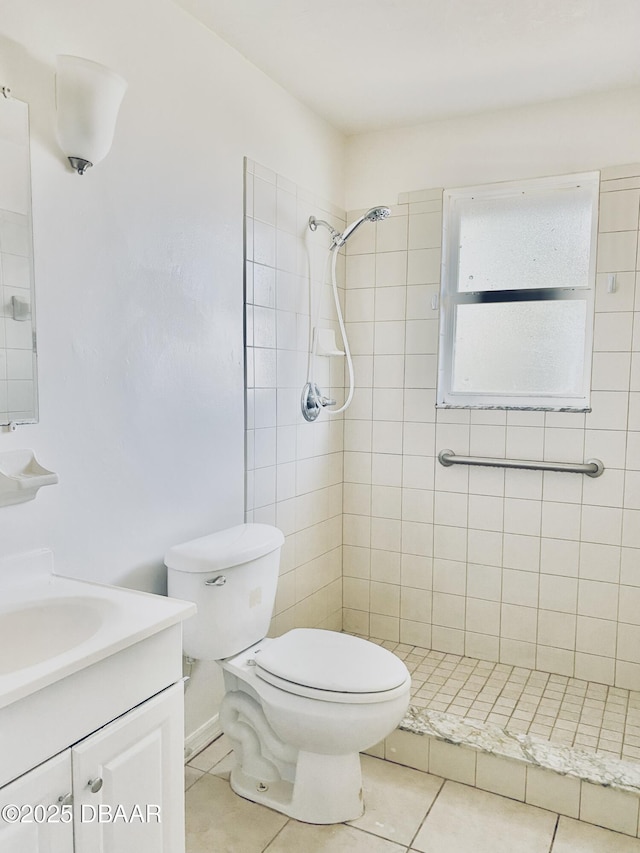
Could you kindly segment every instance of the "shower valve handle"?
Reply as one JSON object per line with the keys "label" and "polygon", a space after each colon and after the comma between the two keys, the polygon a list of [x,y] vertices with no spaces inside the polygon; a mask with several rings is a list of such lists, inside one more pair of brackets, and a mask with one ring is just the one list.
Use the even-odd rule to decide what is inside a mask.
{"label": "shower valve handle", "polygon": [[331,399],[325,396],[321,396],[318,400],[318,401],[322,407],[331,406],[337,405],[336,404],[336,400]]}

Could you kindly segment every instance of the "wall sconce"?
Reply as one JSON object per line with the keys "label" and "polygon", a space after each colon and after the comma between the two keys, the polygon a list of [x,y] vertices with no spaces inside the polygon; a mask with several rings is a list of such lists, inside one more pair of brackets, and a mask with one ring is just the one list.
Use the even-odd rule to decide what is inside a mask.
{"label": "wall sconce", "polygon": [[117,115],[128,84],[122,77],[103,65],[83,58],[61,54],[57,59],[56,84],[56,97],[57,119],[56,133],[59,145],[67,156],[72,167],[81,175],[90,167],[101,161],[108,153],[112,145]]}

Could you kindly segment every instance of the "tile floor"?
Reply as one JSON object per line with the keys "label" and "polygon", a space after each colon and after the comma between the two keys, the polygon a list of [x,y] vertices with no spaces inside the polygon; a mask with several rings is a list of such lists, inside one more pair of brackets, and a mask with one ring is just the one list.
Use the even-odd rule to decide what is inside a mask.
{"label": "tile floor", "polygon": [[347,824],[316,826],[301,823],[239,797],[231,791],[228,781],[232,758],[228,741],[223,735],[197,756],[193,757],[186,768],[187,806],[187,853],[347,853],[402,853],[409,850],[418,853],[640,853],[640,840],[560,816],[554,813],[369,756],[362,756],[366,810],[364,816]]}
{"label": "tile floor", "polygon": [[479,721],[491,722],[510,732],[529,733],[564,746],[572,746],[633,761],[640,761],[640,692],[528,669],[367,638],[389,649],[404,660],[412,676],[412,705],[444,712]]}

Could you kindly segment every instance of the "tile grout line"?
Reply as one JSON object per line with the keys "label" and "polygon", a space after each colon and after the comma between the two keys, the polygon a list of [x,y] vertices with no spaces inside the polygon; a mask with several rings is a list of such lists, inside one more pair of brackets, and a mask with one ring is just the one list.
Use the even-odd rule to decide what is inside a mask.
{"label": "tile grout line", "polygon": [[433,800],[427,810],[426,813],[419,826],[412,838],[410,843],[407,849],[413,849],[413,845],[416,839],[427,820],[435,804],[439,798],[448,780],[443,778],[440,786]]}
{"label": "tile grout line", "polygon": [[559,827],[560,814],[556,814],[556,820],[552,837],[551,842],[548,853],[552,853],[556,838]]}

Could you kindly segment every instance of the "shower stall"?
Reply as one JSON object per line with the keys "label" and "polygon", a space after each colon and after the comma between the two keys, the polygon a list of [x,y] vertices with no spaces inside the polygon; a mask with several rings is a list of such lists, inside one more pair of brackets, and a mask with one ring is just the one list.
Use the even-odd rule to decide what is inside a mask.
{"label": "shower stall", "polygon": [[[247,518],[277,524],[287,534],[273,631],[301,625],[334,628],[377,640],[405,659],[413,678],[413,709],[403,727],[432,737],[389,741],[389,758],[407,755],[414,766],[444,775],[455,765],[460,781],[481,785],[491,774],[485,750],[526,764],[504,777],[515,780],[507,795],[522,799],[535,789],[538,805],[556,810],[544,793],[560,783],[547,767],[560,767],[567,798],[587,803],[596,785],[609,784],[611,796],[640,788],[640,566],[640,506],[624,483],[636,484],[638,462],[625,448],[639,448],[640,410],[631,387],[592,387],[592,413],[451,409],[436,409],[442,219],[442,189],[403,193],[385,221],[367,224],[367,211],[342,212],[300,191],[292,205],[290,243],[298,248],[296,270],[274,268],[273,336],[267,331],[255,288],[268,264],[249,256],[253,279],[248,288],[248,377]],[[314,324],[307,263],[309,240],[328,230],[322,252],[336,261],[338,292],[345,309],[344,323],[355,374],[355,390],[349,408],[334,417],[324,416],[333,405],[320,403],[321,416],[309,423],[300,412],[300,389],[309,375],[309,326]],[[606,465],[604,475],[440,464],[438,454],[447,448],[460,456],[581,461],[597,457]],[[348,395],[344,356],[318,356],[319,394],[341,405]],[[319,324],[340,332],[326,284]],[[249,214],[249,231],[264,237],[265,226]],[[596,331],[602,315],[617,308],[596,305]],[[467,754],[451,744],[470,741],[477,746]],[[565,813],[591,820],[580,804]],[[274,370],[258,366],[256,353]]]}

